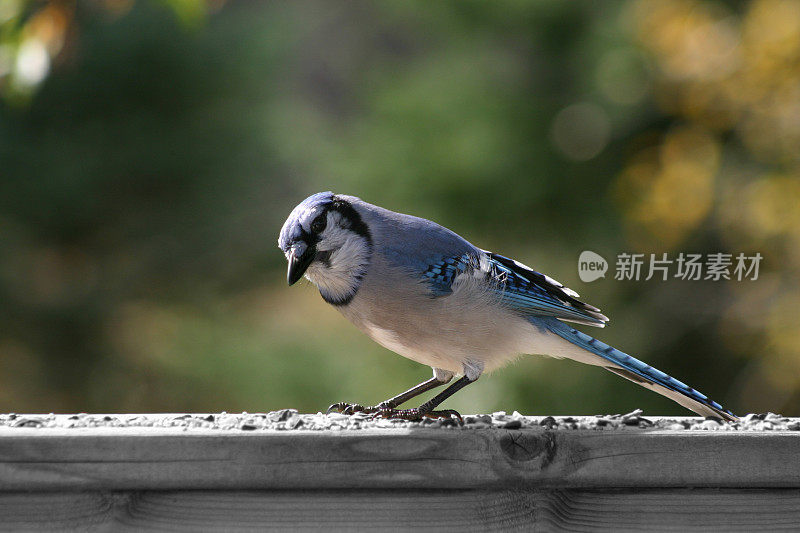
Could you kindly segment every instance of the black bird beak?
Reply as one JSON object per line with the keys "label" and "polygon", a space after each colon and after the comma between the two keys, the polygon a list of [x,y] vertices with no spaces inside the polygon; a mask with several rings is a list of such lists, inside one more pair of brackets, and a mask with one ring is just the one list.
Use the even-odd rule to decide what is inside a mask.
{"label": "black bird beak", "polygon": [[287,257],[288,263],[287,281],[290,286],[294,284],[302,277],[309,266],[312,262],[316,254],[316,249],[312,246],[307,246],[298,257],[296,254],[297,248],[291,248]]}

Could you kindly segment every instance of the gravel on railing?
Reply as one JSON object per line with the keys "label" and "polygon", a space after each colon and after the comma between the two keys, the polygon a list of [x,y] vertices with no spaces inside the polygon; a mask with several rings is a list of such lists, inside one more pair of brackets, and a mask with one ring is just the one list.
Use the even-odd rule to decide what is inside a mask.
{"label": "gravel on railing", "polygon": [[376,418],[364,414],[346,415],[335,413],[302,414],[292,408],[263,413],[153,414],[110,415],[81,413],[75,414],[0,414],[0,427],[51,428],[152,427],[254,431],[277,430],[332,431],[380,428],[447,428],[464,431],[492,428],[510,430],[533,428],[564,431],[577,430],[618,431],[664,430],[743,431],[800,431],[800,419],[772,413],[745,415],[737,422],[725,422],[715,418],[685,417],[647,417],[638,409],[626,414],[586,416],[525,416],[515,411],[511,414],[502,411],[489,414],[463,415],[464,425],[459,425],[455,419],[425,419],[421,421]]}

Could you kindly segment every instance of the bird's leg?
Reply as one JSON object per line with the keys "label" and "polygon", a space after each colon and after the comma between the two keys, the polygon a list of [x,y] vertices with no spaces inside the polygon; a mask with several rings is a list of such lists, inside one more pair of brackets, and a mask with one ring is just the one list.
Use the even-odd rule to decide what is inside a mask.
{"label": "bird's leg", "polygon": [[337,411],[344,414],[353,414],[357,412],[361,412],[371,414],[383,409],[393,409],[399,405],[423,393],[447,383],[452,379],[452,374],[446,375],[438,375],[435,373],[433,377],[389,399],[382,402],[376,406],[366,407],[360,405],[343,402],[332,404],[326,412]]}
{"label": "bird's leg", "polygon": [[386,418],[397,418],[409,420],[420,420],[425,417],[432,418],[456,418],[461,423],[463,423],[463,419],[457,411],[449,409],[436,411],[435,408],[455,393],[467,385],[475,381],[477,378],[471,380],[468,376],[464,376],[458,380],[433,398],[416,408],[400,410],[392,408],[379,408],[375,413],[376,416],[380,416]]}
{"label": "bird's leg", "polygon": [[413,398],[432,389],[448,383],[452,379],[452,375],[442,378],[435,376],[428,380],[419,384],[400,394],[380,403],[377,407],[382,408],[395,408],[400,405]]}

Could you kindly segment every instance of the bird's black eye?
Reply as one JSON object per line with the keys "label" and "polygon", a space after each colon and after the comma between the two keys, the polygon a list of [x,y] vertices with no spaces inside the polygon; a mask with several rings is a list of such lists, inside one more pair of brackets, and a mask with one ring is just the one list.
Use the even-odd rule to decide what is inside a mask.
{"label": "bird's black eye", "polygon": [[325,230],[327,222],[327,217],[325,213],[324,213],[317,216],[312,222],[310,227],[312,232],[318,234]]}

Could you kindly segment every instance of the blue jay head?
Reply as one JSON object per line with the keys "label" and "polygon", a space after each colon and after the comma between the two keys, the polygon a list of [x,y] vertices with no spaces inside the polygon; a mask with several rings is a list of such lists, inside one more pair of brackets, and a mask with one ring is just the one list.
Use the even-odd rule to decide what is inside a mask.
{"label": "blue jay head", "polygon": [[364,268],[364,264],[368,259],[372,244],[369,230],[352,204],[350,200],[355,198],[335,195],[331,192],[322,192],[310,196],[293,209],[282,227],[277,244],[288,260],[287,282],[292,286],[304,275],[321,288],[334,284],[352,283],[350,289],[355,290],[354,284],[359,280],[353,278],[354,269]]}

